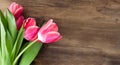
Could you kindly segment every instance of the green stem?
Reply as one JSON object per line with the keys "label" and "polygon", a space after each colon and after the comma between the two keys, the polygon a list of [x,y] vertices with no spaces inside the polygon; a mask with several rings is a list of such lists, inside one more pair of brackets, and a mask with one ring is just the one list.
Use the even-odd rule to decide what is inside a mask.
{"label": "green stem", "polygon": [[17,65],[16,64],[18,60],[25,51],[30,47],[37,41],[39,40],[37,38],[36,40],[28,44],[18,55],[15,59],[13,63],[13,65]]}

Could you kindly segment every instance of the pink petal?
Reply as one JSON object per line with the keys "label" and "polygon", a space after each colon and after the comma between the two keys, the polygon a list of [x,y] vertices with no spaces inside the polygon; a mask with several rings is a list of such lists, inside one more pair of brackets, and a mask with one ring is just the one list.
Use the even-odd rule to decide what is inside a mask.
{"label": "pink petal", "polygon": [[51,18],[47,23],[42,26],[40,30],[41,30],[41,32],[45,33],[51,31],[58,31],[58,27],[56,23],[53,23],[53,20]]}
{"label": "pink petal", "polygon": [[13,14],[15,10],[14,11],[14,7],[16,3],[14,1],[9,7],[9,9]]}
{"label": "pink petal", "polygon": [[62,37],[59,32],[52,31],[45,34],[40,34],[42,33],[38,32],[38,38],[41,42],[46,43],[52,43],[57,41],[61,39]]}
{"label": "pink petal", "polygon": [[23,7],[21,7],[17,9],[16,10],[14,13],[14,15],[16,19],[21,15],[23,11]]}
{"label": "pink petal", "polygon": [[25,17],[21,16],[17,19],[16,23],[18,31],[21,27],[23,23],[24,19],[24,18]]}
{"label": "pink petal", "polygon": [[25,30],[24,35],[25,39],[28,40],[32,41],[36,39],[37,38],[38,30],[39,32],[39,27],[35,26],[31,26],[29,27]]}
{"label": "pink petal", "polygon": [[50,19],[47,23],[42,26],[42,28],[48,29],[47,28],[53,23],[53,19]]}
{"label": "pink petal", "polygon": [[49,31],[58,31],[58,27],[56,23],[52,23],[47,29]]}
{"label": "pink petal", "polygon": [[61,39],[62,37],[59,32],[57,32],[51,31],[53,32],[48,32],[46,35],[46,43],[52,43],[57,41]]}
{"label": "pink petal", "polygon": [[29,18],[25,21],[24,28],[26,29],[31,26],[36,26],[36,22],[34,18]]}
{"label": "pink petal", "polygon": [[17,9],[18,4],[16,3],[15,2],[12,8],[13,8],[13,14],[15,14],[15,12]]}

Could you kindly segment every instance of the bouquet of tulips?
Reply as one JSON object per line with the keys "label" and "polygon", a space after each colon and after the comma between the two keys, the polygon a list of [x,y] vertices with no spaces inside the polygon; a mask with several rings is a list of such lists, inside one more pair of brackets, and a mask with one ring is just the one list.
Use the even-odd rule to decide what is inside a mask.
{"label": "bouquet of tulips", "polygon": [[[4,12],[0,11],[0,65],[30,65],[33,60],[34,60],[38,53],[43,43],[46,43],[47,44],[55,42],[61,39],[62,37],[58,31],[58,27],[56,23],[55,24],[51,18],[47,23],[44,23],[42,27],[38,27],[36,24],[36,23],[35,19],[30,17],[31,18],[24,19],[23,15],[22,17],[23,8],[22,6],[14,2],[9,6],[9,7],[7,11]],[[24,41],[25,38],[28,41]]]}

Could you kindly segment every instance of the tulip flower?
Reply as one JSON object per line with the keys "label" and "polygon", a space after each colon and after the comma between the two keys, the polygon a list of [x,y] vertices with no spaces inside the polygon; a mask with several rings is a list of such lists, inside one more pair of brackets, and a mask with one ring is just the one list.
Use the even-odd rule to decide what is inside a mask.
{"label": "tulip flower", "polygon": [[14,2],[9,6],[9,10],[11,11],[15,18],[16,19],[21,15],[23,11],[23,7],[20,5]]}
{"label": "tulip flower", "polygon": [[61,39],[62,37],[58,31],[58,25],[57,27],[56,22],[55,24],[51,18],[46,24],[41,27],[38,33],[38,38],[41,42],[46,43],[52,43],[57,41]]}
{"label": "tulip flower", "polygon": [[14,16],[16,21],[16,25],[18,30],[20,29],[23,23],[24,19],[23,15],[22,17],[21,15],[23,11],[23,7],[20,5],[14,2],[9,6],[9,9],[12,13]]}
{"label": "tulip flower", "polygon": [[31,26],[36,26],[36,22],[34,18],[29,18],[25,21],[24,28],[25,29],[26,29]]}
{"label": "tulip flower", "polygon": [[18,31],[21,27],[24,21],[24,17],[22,16],[21,16],[17,19],[16,23]]}
{"label": "tulip flower", "polygon": [[26,19],[26,20],[24,24],[24,30],[25,28],[24,36],[26,40],[34,41],[37,37],[37,34],[39,30],[39,28],[40,27],[36,26],[36,22],[34,18],[30,18]]}

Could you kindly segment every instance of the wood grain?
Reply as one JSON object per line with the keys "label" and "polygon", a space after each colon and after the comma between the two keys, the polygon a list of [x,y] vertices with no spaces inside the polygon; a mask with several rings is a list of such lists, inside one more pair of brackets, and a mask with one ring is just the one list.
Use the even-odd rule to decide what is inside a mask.
{"label": "wood grain", "polygon": [[42,49],[39,53],[39,54],[36,58],[32,64],[33,65],[120,65],[120,0],[14,0],[8,1],[0,0],[1,3],[2,1],[0,8],[5,9],[3,8],[7,7],[10,2],[14,1],[24,6],[24,16],[27,17],[35,17],[38,23],[42,21],[46,21],[51,18],[53,18],[56,23],[58,23],[59,28],[60,26],[60,31],[63,36],[63,39],[58,42],[55,43],[50,45],[44,45]]}

